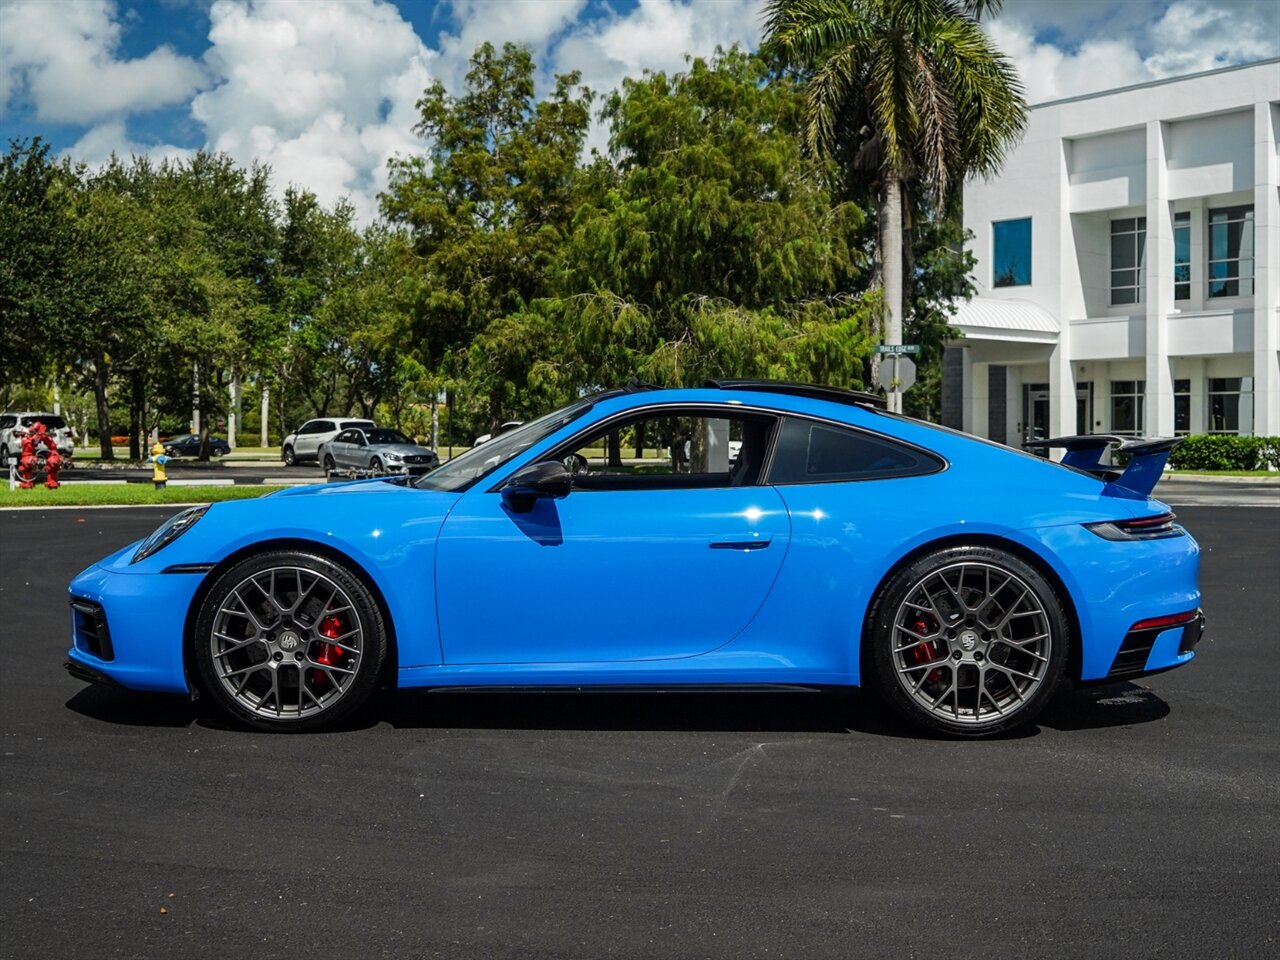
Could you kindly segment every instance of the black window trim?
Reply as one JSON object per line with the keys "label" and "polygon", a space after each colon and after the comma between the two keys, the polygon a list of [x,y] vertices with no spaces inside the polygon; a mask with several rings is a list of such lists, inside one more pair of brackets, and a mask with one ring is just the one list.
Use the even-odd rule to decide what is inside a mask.
{"label": "black window trim", "polygon": [[[812,486],[839,483],[857,483],[912,479],[947,472],[952,464],[941,454],[906,440],[824,416],[747,404],[716,404],[703,401],[655,403],[620,411],[577,432],[553,448],[537,462],[559,459],[576,450],[574,445],[598,428],[606,428],[614,422],[627,419],[632,415],[666,410],[723,412],[727,405],[731,411],[754,413],[772,417],[775,421],[765,457],[756,483],[752,487],[777,487]],[[905,477],[889,476],[806,481],[775,484],[764,482],[771,473],[784,418],[804,420],[857,433],[875,440],[899,445],[919,454],[936,465],[937,469]],[[488,488],[485,493],[500,493],[504,485],[522,466],[505,474],[499,481]],[[606,493],[615,491],[582,489],[580,493],[598,492]],[[704,489],[736,489],[729,487],[701,488]]]}

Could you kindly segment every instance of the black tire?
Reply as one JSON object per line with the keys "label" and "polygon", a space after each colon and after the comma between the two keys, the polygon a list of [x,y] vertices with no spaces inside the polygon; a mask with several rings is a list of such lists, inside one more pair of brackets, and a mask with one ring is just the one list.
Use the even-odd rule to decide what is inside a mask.
{"label": "black tire", "polygon": [[374,457],[370,462],[370,473],[376,476],[383,476],[386,472],[385,466],[379,457]]}
{"label": "black tire", "polygon": [[294,467],[298,462],[295,456],[294,450],[291,445],[286,445],[282,451],[282,458],[286,467]]}
{"label": "black tire", "polygon": [[[376,687],[388,658],[387,630],[379,607],[365,583],[346,567],[325,557],[304,551],[270,551],[241,561],[220,574],[201,605],[191,643],[201,688],[224,715],[244,726],[276,732],[304,732],[330,726],[364,705]],[[297,575],[296,609],[283,613],[265,590],[254,591],[254,577],[267,583],[286,597]],[[339,608],[317,599],[327,593],[334,586],[344,602]],[[320,633],[336,618],[335,633]],[[339,642],[351,644],[350,653],[339,652]],[[242,693],[229,689],[239,684]],[[253,616],[238,611],[247,608]]]}
{"label": "black tire", "polygon": [[7,446],[0,445],[0,469],[7,471],[9,464],[9,455]]}
{"label": "black tire", "polygon": [[1009,552],[984,546],[955,546],[926,555],[897,571],[876,596],[864,636],[872,688],[900,715],[914,724],[948,736],[973,738],[997,735],[1033,721],[1056,692],[1066,663],[1070,632],[1062,600],[1040,571]]}
{"label": "black tire", "polygon": [[323,472],[327,482],[331,477],[331,474],[335,471],[336,465],[331,455],[326,454],[324,458],[323,467]]}

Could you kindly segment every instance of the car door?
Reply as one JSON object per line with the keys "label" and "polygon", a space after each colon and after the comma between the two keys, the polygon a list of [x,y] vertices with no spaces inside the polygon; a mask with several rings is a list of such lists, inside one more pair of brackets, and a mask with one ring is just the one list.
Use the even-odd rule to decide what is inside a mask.
{"label": "car door", "polygon": [[352,466],[351,445],[353,431],[342,431],[326,447],[337,468],[346,469]]}
{"label": "car door", "polygon": [[335,428],[331,421],[323,420],[313,420],[303,425],[297,436],[295,444],[295,456],[310,459],[317,459],[319,443],[331,436]]}
{"label": "car door", "polygon": [[[631,463],[632,472],[579,476],[579,488],[561,500],[537,500],[528,513],[516,513],[488,481],[467,492],[447,518],[438,539],[436,573],[437,609],[446,664],[610,662],[690,657],[724,646],[746,627],[767,597],[789,546],[790,523],[784,503],[774,489],[731,478],[723,442],[720,469],[681,470],[682,458],[670,456],[679,443],[668,443]],[[582,449],[595,453],[590,439]]]}

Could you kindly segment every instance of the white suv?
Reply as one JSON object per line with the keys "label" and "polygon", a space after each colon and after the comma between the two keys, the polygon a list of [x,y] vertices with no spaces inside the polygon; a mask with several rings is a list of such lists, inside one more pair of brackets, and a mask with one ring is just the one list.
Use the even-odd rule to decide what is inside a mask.
{"label": "white suv", "polygon": [[74,455],[74,444],[71,431],[65,420],[60,416],[52,413],[27,411],[29,412],[8,412],[0,413],[0,470],[7,471],[10,461],[20,460],[22,448],[22,436],[16,432],[20,429],[24,432],[37,422],[43,423],[48,431],[54,438],[60,454],[67,461]]}
{"label": "white suv", "polygon": [[282,458],[285,464],[289,466],[304,462],[319,462],[319,446],[326,441],[331,440],[341,431],[354,428],[371,429],[375,427],[373,421],[361,419],[344,419],[318,418],[307,421],[293,433],[284,438],[282,445]]}

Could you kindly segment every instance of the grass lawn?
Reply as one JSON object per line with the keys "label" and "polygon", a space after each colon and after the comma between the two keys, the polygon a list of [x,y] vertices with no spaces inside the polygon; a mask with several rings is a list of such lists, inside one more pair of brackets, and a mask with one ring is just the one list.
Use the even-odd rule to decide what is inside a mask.
{"label": "grass lawn", "polygon": [[183,503],[200,503],[257,497],[286,487],[270,485],[210,486],[193,486],[171,487],[157,491],[149,484],[115,484],[111,485],[66,485],[54,491],[41,486],[32,489],[8,491],[7,485],[0,487],[0,507],[33,507],[111,505],[157,505]]}
{"label": "grass lawn", "polygon": [[1204,471],[1188,470],[1173,470],[1166,473],[1166,477],[1195,477],[1199,478],[1238,477],[1268,479],[1280,482],[1280,472],[1265,470],[1257,470],[1251,471],[1243,470]]}

